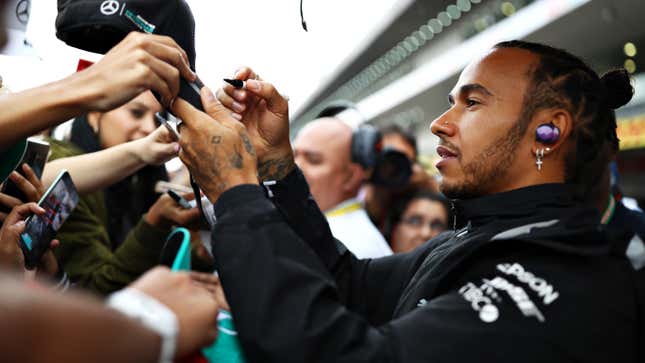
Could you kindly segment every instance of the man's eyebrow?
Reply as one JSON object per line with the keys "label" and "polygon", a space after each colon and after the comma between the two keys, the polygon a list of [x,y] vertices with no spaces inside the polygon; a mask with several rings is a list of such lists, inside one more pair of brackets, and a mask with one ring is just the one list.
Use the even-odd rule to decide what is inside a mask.
{"label": "man's eyebrow", "polygon": [[481,92],[489,96],[494,96],[487,88],[480,84],[467,84],[460,87],[460,93],[467,93],[475,91],[477,92]]}

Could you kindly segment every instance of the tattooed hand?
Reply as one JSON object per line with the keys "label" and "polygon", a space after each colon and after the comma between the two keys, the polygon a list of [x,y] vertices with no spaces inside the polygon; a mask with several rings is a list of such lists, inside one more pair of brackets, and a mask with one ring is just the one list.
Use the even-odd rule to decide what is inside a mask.
{"label": "tattooed hand", "polygon": [[257,152],[259,176],[261,180],[278,180],[283,178],[295,167],[292,150],[289,139],[288,102],[275,88],[272,84],[262,81],[250,68],[244,67],[236,73],[235,78],[246,81],[246,89],[236,89],[232,86],[227,84],[217,91],[217,95],[220,102],[229,109],[234,112],[233,116],[238,119],[246,126],[251,140]]}
{"label": "tattooed hand", "polygon": [[205,109],[210,111],[208,115],[196,109],[182,99],[177,99],[173,106],[173,112],[183,120],[180,133],[181,137],[179,141],[181,148],[179,156],[189,169],[199,185],[211,202],[215,203],[223,192],[235,186],[243,184],[258,184],[256,153],[243,124],[233,118],[230,112],[220,104],[210,90],[204,86],[201,92],[201,99]]}

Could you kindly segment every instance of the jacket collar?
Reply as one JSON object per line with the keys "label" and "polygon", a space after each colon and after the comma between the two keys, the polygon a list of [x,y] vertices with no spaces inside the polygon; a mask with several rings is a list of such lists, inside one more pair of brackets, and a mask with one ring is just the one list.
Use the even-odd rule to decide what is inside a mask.
{"label": "jacket collar", "polygon": [[460,227],[469,223],[475,227],[497,220],[506,219],[513,219],[541,215],[561,215],[563,209],[576,207],[573,190],[570,185],[558,183],[537,185],[471,199],[459,200],[453,200],[453,207],[456,218],[456,227]]}
{"label": "jacket collar", "polygon": [[576,203],[571,186],[564,184],[543,184],[467,200],[453,201],[457,217],[457,227],[469,226],[466,230],[474,229],[489,234],[492,241],[503,240],[521,240],[542,245],[565,252],[590,255],[605,254],[610,250],[605,232],[600,226],[600,214],[596,209]]}

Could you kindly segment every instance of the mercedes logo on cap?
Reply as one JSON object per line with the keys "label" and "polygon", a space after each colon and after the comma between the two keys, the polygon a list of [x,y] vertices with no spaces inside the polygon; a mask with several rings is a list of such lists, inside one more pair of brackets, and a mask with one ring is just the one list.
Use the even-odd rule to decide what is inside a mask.
{"label": "mercedes logo on cap", "polygon": [[119,10],[120,6],[119,2],[115,0],[107,0],[102,3],[100,7],[101,13],[107,16],[110,16],[115,14]]}

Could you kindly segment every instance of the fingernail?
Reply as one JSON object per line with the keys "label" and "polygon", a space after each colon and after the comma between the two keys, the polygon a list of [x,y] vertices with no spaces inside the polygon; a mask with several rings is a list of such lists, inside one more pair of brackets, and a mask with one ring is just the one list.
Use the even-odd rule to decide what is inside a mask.
{"label": "fingernail", "polygon": [[170,100],[169,104],[169,108],[172,109],[175,101],[177,99],[175,98],[174,98]]}
{"label": "fingernail", "polygon": [[247,80],[246,83],[247,88],[255,91],[259,91],[261,88],[261,83],[255,80]]}
{"label": "fingernail", "polygon": [[27,223],[23,220],[19,221],[13,226],[20,228],[21,228]]}
{"label": "fingernail", "polygon": [[238,70],[236,70],[234,74],[234,77],[232,78],[236,79],[241,76],[242,72],[242,70],[240,69]]}
{"label": "fingernail", "polygon": [[178,143],[174,143],[174,148],[175,152],[179,152],[180,148],[180,145]]}
{"label": "fingernail", "polygon": [[243,116],[237,113],[231,113],[231,116],[235,119],[239,121],[241,121],[243,117],[241,117]]}
{"label": "fingernail", "polygon": [[19,175],[18,174],[16,171],[13,171],[10,175],[10,179],[15,182],[16,181],[17,181]]}
{"label": "fingernail", "polygon": [[238,112],[243,112],[245,108],[245,106],[239,103],[234,101],[232,105],[233,109]]}
{"label": "fingernail", "polygon": [[244,101],[243,100],[245,96],[245,92],[241,90],[235,90],[233,93],[234,98],[240,101]]}

